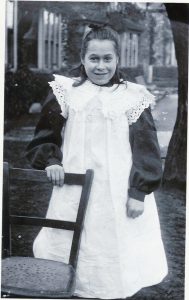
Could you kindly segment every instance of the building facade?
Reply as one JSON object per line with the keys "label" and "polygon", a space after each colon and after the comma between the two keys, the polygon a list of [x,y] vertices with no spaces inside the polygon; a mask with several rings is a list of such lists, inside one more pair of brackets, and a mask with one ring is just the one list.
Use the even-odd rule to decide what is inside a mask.
{"label": "building facade", "polygon": [[107,23],[117,30],[120,36],[121,44],[120,67],[130,71],[135,70],[137,75],[142,73],[145,79],[149,80],[149,65],[154,67],[154,74],[158,74],[158,69],[166,68],[168,73],[171,68],[176,70],[177,68],[174,50],[174,45],[169,22],[165,13],[162,8],[159,12],[157,7],[150,10],[145,7],[137,7],[137,4],[126,3],[108,2],[99,3],[95,2],[88,3],[82,2],[56,2],[56,6],[52,1],[27,1],[7,0],[6,37],[6,65],[9,70],[16,71],[21,65],[25,64],[33,71],[50,73],[55,71],[60,72],[79,63],[79,57],[80,47],[84,32],[90,23]]}

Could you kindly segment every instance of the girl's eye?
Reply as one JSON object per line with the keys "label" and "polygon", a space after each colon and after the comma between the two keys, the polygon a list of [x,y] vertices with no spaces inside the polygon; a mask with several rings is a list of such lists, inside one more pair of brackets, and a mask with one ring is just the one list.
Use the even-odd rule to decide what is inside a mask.
{"label": "girl's eye", "polygon": [[107,63],[108,62],[111,61],[111,57],[108,57],[104,59]]}
{"label": "girl's eye", "polygon": [[93,61],[97,61],[99,59],[96,57],[90,57],[90,60]]}

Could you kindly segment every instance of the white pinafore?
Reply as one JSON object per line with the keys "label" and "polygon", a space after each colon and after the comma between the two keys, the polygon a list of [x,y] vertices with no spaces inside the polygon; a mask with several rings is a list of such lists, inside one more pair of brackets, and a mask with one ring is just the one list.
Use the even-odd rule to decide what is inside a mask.
{"label": "white pinafore", "polygon": [[[76,288],[75,295],[82,297],[107,299],[124,298],[131,296],[144,287],[160,283],[167,273],[167,263],[161,236],[158,214],[153,193],[145,197],[145,212],[136,219],[128,218],[126,214],[126,206],[129,184],[128,180],[132,163],[132,158],[129,140],[129,124],[136,122],[143,110],[153,102],[154,98],[143,86],[129,82],[127,84],[115,85],[111,87],[101,87],[93,84],[88,80],[79,87],[72,86],[74,80],[60,75],[55,75],[55,81],[49,82],[62,109],[63,116],[67,118],[62,149],[63,153],[63,164],[65,172],[82,173],[88,168],[94,169],[94,178],[85,220],[84,228],[82,235],[77,272]],[[59,261],[68,262],[72,236],[72,232],[56,229],[42,228],[34,243],[34,253],[35,257],[50,259]],[[47,217],[54,219],[75,220],[81,188],[76,186],[67,186],[54,187],[48,208]]]}

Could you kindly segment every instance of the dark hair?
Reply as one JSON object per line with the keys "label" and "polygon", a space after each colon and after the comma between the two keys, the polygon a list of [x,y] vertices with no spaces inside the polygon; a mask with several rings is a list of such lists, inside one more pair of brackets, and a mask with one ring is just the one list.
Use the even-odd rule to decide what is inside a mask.
{"label": "dark hair", "polygon": [[[84,36],[82,43],[80,57],[81,55],[81,59],[84,59],[87,50],[88,44],[91,40],[95,39],[102,40],[110,40],[114,42],[116,54],[117,54],[118,58],[120,57],[120,41],[118,33],[108,26],[103,24],[104,25],[98,25],[92,24],[88,26],[92,29]],[[85,82],[87,78],[87,77],[84,66],[81,63],[80,65],[72,70],[73,71],[79,71],[80,81],[75,82],[72,86],[78,86]],[[120,78],[120,72],[118,67],[117,65],[116,70],[114,76],[111,78],[110,83],[113,84],[120,84],[124,82]]]}

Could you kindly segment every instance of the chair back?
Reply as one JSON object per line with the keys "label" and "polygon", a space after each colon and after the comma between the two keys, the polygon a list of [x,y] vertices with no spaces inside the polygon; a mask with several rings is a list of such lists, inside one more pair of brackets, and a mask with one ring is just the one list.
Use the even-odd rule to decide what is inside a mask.
{"label": "chair back", "polygon": [[83,225],[88,202],[93,178],[94,175],[93,170],[87,170],[85,174],[81,174],[65,173],[64,184],[71,185],[78,185],[82,186],[80,200],[76,220],[75,222],[42,218],[40,217],[10,214],[10,185],[13,180],[22,181],[34,182],[49,183],[47,176],[45,171],[30,169],[26,169],[16,168],[10,167],[8,163],[4,161],[3,166],[3,212],[2,235],[2,256],[4,257],[11,256],[11,227],[14,225],[27,225],[56,228],[67,230],[71,230],[74,232],[72,242],[70,254],[69,263],[76,269]]}

